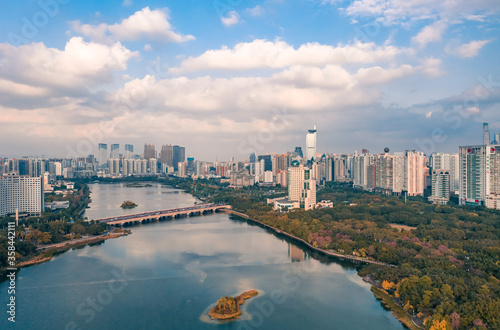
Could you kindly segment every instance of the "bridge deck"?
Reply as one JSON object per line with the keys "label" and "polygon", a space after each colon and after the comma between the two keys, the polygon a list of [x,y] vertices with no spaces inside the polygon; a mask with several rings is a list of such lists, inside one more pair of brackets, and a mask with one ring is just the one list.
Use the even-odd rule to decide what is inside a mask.
{"label": "bridge deck", "polygon": [[117,224],[122,225],[126,223],[137,222],[141,222],[144,220],[157,220],[161,218],[168,217],[174,217],[180,215],[184,215],[188,216],[191,214],[202,213],[206,211],[211,211],[213,212],[219,209],[229,209],[232,207],[229,205],[215,204],[204,204],[202,205],[195,205],[190,207],[170,209],[145,212],[134,214],[130,214],[121,216],[104,218],[100,219],[94,219],[94,221],[104,223],[113,224]]}

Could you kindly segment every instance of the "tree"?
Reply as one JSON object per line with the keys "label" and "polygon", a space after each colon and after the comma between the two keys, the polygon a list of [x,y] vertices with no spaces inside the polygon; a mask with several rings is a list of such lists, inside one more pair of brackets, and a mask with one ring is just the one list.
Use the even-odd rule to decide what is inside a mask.
{"label": "tree", "polygon": [[75,234],[78,235],[83,235],[86,233],[86,229],[85,228],[82,224],[76,223],[71,227],[70,232]]}
{"label": "tree", "polygon": [[438,319],[434,319],[431,325],[430,330],[448,330],[451,328],[445,319],[442,319],[440,322]]}
{"label": "tree", "polygon": [[389,290],[393,289],[395,286],[396,285],[392,282],[389,282],[385,280],[382,282],[382,286],[386,291]]}
{"label": "tree", "polygon": [[41,232],[41,231],[37,229],[33,229],[27,234],[25,238],[28,242],[45,244],[50,242],[52,237],[51,237],[50,233],[46,232]]}
{"label": "tree", "polygon": [[450,316],[451,324],[451,328],[454,330],[458,330],[460,327],[460,316],[457,312],[453,312]]}

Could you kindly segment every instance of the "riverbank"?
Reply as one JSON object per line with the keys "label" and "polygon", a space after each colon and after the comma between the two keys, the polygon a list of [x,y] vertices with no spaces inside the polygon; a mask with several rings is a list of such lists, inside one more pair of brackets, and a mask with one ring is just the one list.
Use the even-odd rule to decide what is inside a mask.
{"label": "riverbank", "polygon": [[[268,225],[262,222],[252,218],[243,213],[232,210],[224,210],[225,213],[233,214],[251,221],[258,224],[279,234],[286,236],[291,239],[304,245],[314,251],[327,256],[333,256],[343,260],[347,259],[353,261],[392,267],[397,267],[397,266],[360,258],[348,258],[351,257],[327,251],[313,246],[311,244],[300,238]],[[372,285],[371,290],[377,299],[380,300],[383,306],[392,312],[396,319],[398,319],[403,325],[412,330],[420,330],[423,328],[416,326],[409,315],[399,306],[395,304],[392,297],[385,292]]]}
{"label": "riverbank", "polygon": [[361,258],[356,256],[347,255],[321,249],[316,247],[312,245],[308,242],[300,238],[290,234],[266,224],[258,220],[251,218],[245,214],[231,209],[229,210],[225,209],[224,212],[234,214],[241,217],[259,224],[279,234],[289,237],[289,238],[306,246],[312,250],[321,254],[355,262],[364,263],[396,268],[398,266],[378,261],[365,258]]}
{"label": "riverbank", "polygon": [[421,330],[421,328],[416,326],[409,315],[404,311],[404,309],[397,305],[389,294],[378,288],[372,285],[371,291],[386,309],[391,310],[391,311],[395,318],[399,320],[402,324],[411,330]]}
{"label": "riverbank", "polygon": [[[115,232],[98,236],[81,239],[53,244],[47,246],[43,246],[38,248],[38,253],[20,261],[16,266],[18,270],[22,268],[43,263],[51,260],[54,255],[64,252],[72,248],[77,247],[83,246],[91,244],[95,244],[106,240],[116,238],[130,234],[130,231],[121,231]],[[6,268],[0,270],[0,274],[5,272]]]}

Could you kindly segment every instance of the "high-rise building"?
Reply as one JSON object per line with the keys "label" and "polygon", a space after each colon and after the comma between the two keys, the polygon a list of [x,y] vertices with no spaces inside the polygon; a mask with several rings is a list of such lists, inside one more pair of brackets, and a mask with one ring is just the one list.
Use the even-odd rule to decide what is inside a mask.
{"label": "high-rise building", "polygon": [[459,169],[459,155],[457,154],[438,153],[434,153],[430,155],[430,166],[432,170],[431,173],[436,170],[448,170],[450,177],[450,191],[454,193],[459,190],[459,180],[460,176]]}
{"label": "high-rise building", "polygon": [[460,197],[459,199],[460,205],[483,205],[487,192],[486,153],[487,145],[478,145],[476,146],[463,146],[459,147],[459,160],[460,182]]}
{"label": "high-rise building", "polygon": [[314,128],[309,130],[306,136],[306,159],[308,162],[312,159],[314,160],[316,157],[316,134],[317,130],[316,129],[316,125],[314,125]]}
{"label": "high-rise building", "polygon": [[310,173],[310,169],[299,164],[298,161],[293,161],[290,168],[288,170],[288,200],[294,202],[299,202],[301,208],[308,210],[314,208],[316,205],[316,181],[311,179]]}
{"label": "high-rise building", "polygon": [[18,167],[18,174],[21,176],[31,176],[33,175],[32,166],[32,159],[19,159],[17,160],[18,164],[17,169]]}
{"label": "high-rise building", "polygon": [[174,145],[173,148],[173,166],[175,171],[178,171],[178,163],[183,163],[185,160],[185,148],[177,145]]}
{"label": "high-rise building", "polygon": [[162,145],[160,153],[160,160],[161,164],[166,166],[168,167],[172,167],[173,165],[173,149],[172,145],[168,144],[169,145]]}
{"label": "high-rise building", "polygon": [[494,139],[491,143],[491,145],[500,145],[500,132],[496,132],[495,134],[494,132]]}
{"label": "high-rise building", "polygon": [[132,159],[123,159],[122,162],[122,172],[123,176],[128,176],[133,174],[134,172],[134,160]]}
{"label": "high-rise building", "polygon": [[148,161],[148,165],[149,171],[151,174],[155,174],[159,171],[157,171],[158,166],[157,163],[157,159],[155,158],[151,158]]}
{"label": "high-rise building", "polygon": [[386,154],[378,155],[375,160],[376,172],[376,187],[383,190],[387,192],[392,192],[394,187],[394,156],[387,153]]}
{"label": "high-rise building", "polygon": [[368,187],[368,167],[374,163],[374,156],[368,153],[364,153],[360,155],[355,155],[353,158],[353,182],[354,186],[360,187],[364,189],[369,189],[374,186]]}
{"label": "high-rise building", "polygon": [[195,163],[194,158],[190,157],[188,157],[187,160],[187,175],[194,175],[195,173]]}
{"label": "high-rise building", "polygon": [[36,216],[41,215],[44,210],[44,188],[43,177],[33,177],[14,175],[8,175],[0,177],[0,216],[4,216],[10,214],[14,214],[17,209],[19,213],[26,213],[30,216]]}
{"label": "high-rise building", "polygon": [[492,195],[500,195],[500,145],[492,145],[487,147],[486,160],[487,185],[487,196]]}
{"label": "high-rise building", "polygon": [[267,171],[272,171],[273,167],[272,166],[272,159],[271,155],[259,155],[258,158],[259,163],[260,161],[264,160],[264,172]]}
{"label": "high-rise building", "polygon": [[125,149],[124,158],[127,159],[132,159],[134,151],[134,149],[133,145],[129,144],[125,144]]}
{"label": "high-rise building", "polygon": [[145,144],[144,147],[144,153],[143,158],[147,160],[154,158],[156,158],[156,154],[155,145],[153,144]]}
{"label": "high-rise building", "polygon": [[117,159],[119,159],[119,144],[111,144],[110,149],[110,158]]}
{"label": "high-rise building", "polygon": [[500,145],[482,145],[478,146],[464,146],[459,148],[460,162],[460,198],[459,200],[461,205],[484,205],[490,208],[497,208],[500,197]]}
{"label": "high-rise building", "polygon": [[253,152],[250,154],[249,161],[251,163],[252,163],[256,162],[256,156],[255,152]]}
{"label": "high-rise building", "polygon": [[436,204],[446,205],[448,203],[450,196],[450,173],[448,170],[438,169],[432,171],[432,193],[429,200]]}
{"label": "high-rise building", "polygon": [[404,183],[403,190],[405,190],[409,196],[416,196],[418,195],[423,196],[426,185],[426,178],[425,174],[426,166],[426,159],[425,155],[421,152],[407,150],[405,154],[404,167]]}
{"label": "high-rise building", "polygon": [[120,159],[118,158],[111,158],[109,159],[108,160],[108,166],[109,174],[112,176],[118,176],[120,173]]}
{"label": "high-rise building", "polygon": [[489,130],[488,123],[483,123],[483,145],[490,145],[491,140],[490,139],[490,134]]}
{"label": "high-rise building", "polygon": [[302,148],[298,146],[294,148],[296,149],[295,150],[293,154],[293,157],[297,157],[298,156],[302,158],[303,156]]}
{"label": "high-rise building", "polygon": [[99,143],[98,146],[98,162],[100,167],[102,167],[106,164],[107,164],[108,157],[107,148],[107,144],[101,143]]}

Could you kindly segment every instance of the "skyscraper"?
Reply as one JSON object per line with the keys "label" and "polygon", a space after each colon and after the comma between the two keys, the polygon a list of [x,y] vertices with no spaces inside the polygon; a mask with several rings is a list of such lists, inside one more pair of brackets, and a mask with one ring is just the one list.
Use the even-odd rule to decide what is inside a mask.
{"label": "skyscraper", "polygon": [[457,191],[459,188],[459,154],[433,153],[430,157],[430,166],[432,169],[432,174],[437,170],[448,170],[450,177],[450,191],[453,192]]}
{"label": "skyscraper", "polygon": [[467,146],[459,147],[460,163],[460,205],[485,205],[490,208],[500,208],[500,145],[480,145],[478,146]]}
{"label": "skyscraper", "polygon": [[297,157],[298,156],[303,157],[303,155],[302,148],[300,147],[295,147],[295,150],[293,154],[293,157]]}
{"label": "skyscraper", "polygon": [[315,207],[316,203],[316,181],[311,179],[310,171],[309,168],[303,166],[298,163],[298,161],[293,161],[290,168],[288,170],[288,199],[293,202],[300,202],[300,207],[308,210]]}
{"label": "skyscraper", "polygon": [[144,159],[148,160],[151,159],[156,158],[156,154],[155,145],[153,144],[145,144],[144,147]]}
{"label": "skyscraper", "polygon": [[110,154],[110,158],[114,159],[118,159],[119,157],[119,144],[111,144]]}
{"label": "skyscraper", "polygon": [[169,145],[162,145],[160,153],[160,160],[162,165],[166,165],[168,167],[172,167],[173,165],[173,149],[172,145],[168,144]]}
{"label": "skyscraper", "polygon": [[447,170],[440,169],[432,171],[432,194],[429,198],[429,200],[436,204],[447,204],[449,200],[450,196],[450,172]]}
{"label": "skyscraper", "polygon": [[187,160],[187,175],[191,175],[195,174],[195,165],[194,158],[192,157],[188,157]]}
{"label": "skyscraper", "polygon": [[314,128],[309,130],[306,136],[306,159],[308,162],[315,158],[316,156],[316,134],[317,130],[316,129],[316,125],[314,125]]}
{"label": "skyscraper", "polygon": [[185,160],[185,148],[177,145],[174,145],[173,148],[173,166],[175,171],[179,170],[178,169],[178,163],[180,162],[184,162]]}
{"label": "skyscraper", "polygon": [[108,157],[107,150],[107,144],[101,143],[99,143],[98,146],[98,160],[99,166],[103,167],[106,163],[107,164]]}
{"label": "skyscraper", "polygon": [[18,174],[22,176],[26,175],[27,176],[32,176],[33,172],[32,171],[32,159],[18,159]]}
{"label": "skyscraper", "polygon": [[494,141],[491,143],[494,145],[499,145],[500,143],[500,132],[496,132],[494,135]]}
{"label": "skyscraper", "polygon": [[425,187],[425,178],[426,158],[422,152],[417,152],[413,150],[407,150],[405,154],[404,163],[404,185],[403,189],[406,191],[409,196],[415,196],[419,195],[423,196]]}
{"label": "skyscraper", "polygon": [[258,161],[264,160],[264,167],[263,171],[272,171],[272,159],[271,155],[259,155],[258,157]]}
{"label": "skyscraper", "polygon": [[132,159],[133,154],[134,150],[134,149],[133,145],[127,144],[125,144],[125,151],[124,158],[127,159]]}
{"label": "skyscraper", "polygon": [[459,199],[460,205],[482,205],[487,194],[486,157],[486,151],[487,147],[483,144],[478,146],[465,146],[459,147],[459,160],[460,182],[460,197]]}
{"label": "skyscraper", "polygon": [[489,130],[488,123],[483,123],[483,145],[490,145],[491,140],[490,139],[490,134]]}

